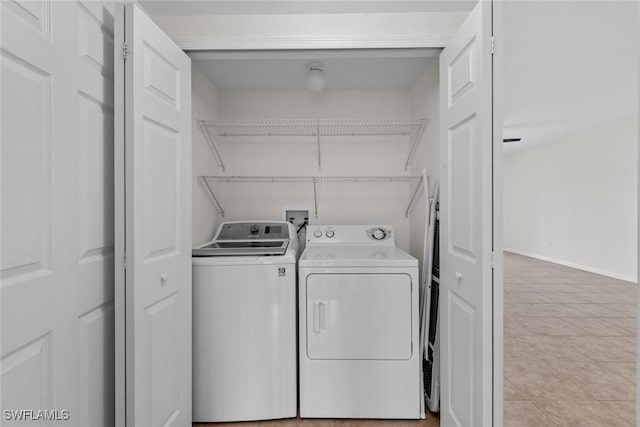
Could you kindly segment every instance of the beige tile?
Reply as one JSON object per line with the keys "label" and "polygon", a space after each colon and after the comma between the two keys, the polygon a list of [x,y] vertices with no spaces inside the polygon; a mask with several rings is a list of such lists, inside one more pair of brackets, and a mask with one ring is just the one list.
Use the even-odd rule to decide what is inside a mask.
{"label": "beige tile", "polygon": [[635,401],[604,401],[603,404],[610,410],[617,415],[622,418],[630,424],[635,425],[636,421],[636,406]]}
{"label": "beige tile", "polygon": [[607,303],[629,303],[630,300],[635,301],[637,297],[637,291],[633,290],[634,291],[616,292],[604,293],[582,292],[582,290],[579,294],[581,299],[586,302],[606,304]]}
{"label": "beige tile", "polygon": [[606,336],[610,336],[614,337],[619,336],[629,336],[630,333],[625,329],[620,328],[607,321],[609,318],[602,318],[585,317],[581,318],[566,318],[565,321],[574,327],[581,329],[583,333],[577,335]]}
{"label": "beige tile", "polygon": [[631,295],[630,292],[634,290],[637,292],[637,289],[633,289],[632,287],[625,285],[605,285],[601,283],[585,283],[581,285],[579,284],[573,284],[580,288],[580,292],[599,293],[622,294]]}
{"label": "beige tile", "polygon": [[576,292],[558,291],[554,285],[553,290],[548,292],[545,295],[549,303],[565,303],[569,304],[588,303],[593,302],[582,296],[582,293]]}
{"label": "beige tile", "polygon": [[522,317],[585,317],[585,313],[572,307],[568,304],[510,304],[510,308],[518,315]]}
{"label": "beige tile", "polygon": [[549,303],[554,302],[543,292],[517,291],[508,290],[504,292],[504,301],[506,304],[515,303]]}
{"label": "beige tile", "polygon": [[504,378],[503,383],[503,393],[505,401],[512,400],[525,400],[515,386],[506,378]]}
{"label": "beige tile", "polygon": [[550,367],[547,363],[539,361],[505,361],[504,373],[507,378],[517,389],[522,397],[529,400],[544,400],[548,399],[555,400],[582,400],[591,398],[587,393],[571,382],[560,376],[557,371]]}
{"label": "beige tile", "polygon": [[536,401],[535,404],[539,408],[558,426],[576,427],[601,427],[605,426],[610,427],[626,427],[631,425],[622,418],[619,417],[602,403],[595,401]]}
{"label": "beige tile", "polygon": [[634,304],[628,303],[622,304],[603,304],[608,308],[625,317],[636,318],[637,316],[638,308],[637,304],[633,303]]}
{"label": "beige tile", "polygon": [[504,321],[504,331],[505,337],[532,336],[574,336],[585,335],[585,330],[571,324],[568,318],[537,317],[534,319],[527,317],[512,316]]}
{"label": "beige tile", "polygon": [[628,337],[604,337],[582,336],[579,337],[566,337],[567,345],[574,349],[581,354],[588,356],[592,360],[600,362],[635,362],[635,353],[630,352],[619,346],[625,342],[619,341]]}
{"label": "beige tile", "polygon": [[584,303],[586,304],[568,304],[566,305],[582,313],[582,316],[573,316],[576,317],[625,317],[622,313],[608,307],[604,304]]}
{"label": "beige tile", "polygon": [[549,419],[533,402],[525,401],[505,401],[504,404],[503,423],[504,427],[552,427],[554,425]]}
{"label": "beige tile", "polygon": [[583,337],[547,336],[519,336],[506,338],[504,342],[504,358],[515,360],[578,361],[588,361],[592,360],[589,353],[593,350],[587,344],[576,340]]}
{"label": "beige tile", "polygon": [[635,357],[637,347],[636,346],[637,339],[634,335],[630,337],[627,336],[623,337],[603,337],[603,338],[607,344],[613,347],[616,347],[625,352],[631,354]]}
{"label": "beige tile", "polygon": [[605,362],[601,362],[600,364],[611,371],[618,375],[635,384],[637,379],[636,372],[636,363],[627,363]]}
{"label": "beige tile", "polygon": [[562,376],[569,379],[581,389],[587,392],[590,396],[596,400],[631,400],[635,399],[635,384],[616,374],[597,363],[593,362],[549,362],[549,365],[554,369]]}
{"label": "beige tile", "polygon": [[620,328],[624,329],[630,333],[630,336],[636,336],[637,324],[637,318],[630,318],[626,317],[624,318],[603,318],[604,321],[613,325]]}

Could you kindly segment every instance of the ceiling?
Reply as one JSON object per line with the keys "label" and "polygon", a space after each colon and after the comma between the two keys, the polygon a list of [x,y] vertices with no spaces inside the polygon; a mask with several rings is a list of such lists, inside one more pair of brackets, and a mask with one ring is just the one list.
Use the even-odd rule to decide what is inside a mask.
{"label": "ceiling", "polygon": [[226,52],[195,52],[190,55],[198,68],[205,73],[215,86],[221,90],[307,90],[307,75],[310,62],[320,62],[323,66],[326,90],[392,89],[411,89],[428,62],[440,53],[440,49],[382,49],[377,50],[321,51],[253,52],[230,53]]}
{"label": "ceiling", "polygon": [[390,1],[370,0],[214,0],[144,0],[140,2],[151,15],[204,15],[208,14],[231,15],[254,14],[306,14],[329,13],[401,13],[437,11],[441,12],[470,10],[477,1],[453,0],[396,0]]}
{"label": "ceiling", "polygon": [[550,140],[615,121],[638,116],[638,81],[639,77],[638,14],[636,2],[596,1],[510,1],[505,3],[504,69],[505,77],[504,138],[521,137],[522,143],[505,144],[505,151]]}

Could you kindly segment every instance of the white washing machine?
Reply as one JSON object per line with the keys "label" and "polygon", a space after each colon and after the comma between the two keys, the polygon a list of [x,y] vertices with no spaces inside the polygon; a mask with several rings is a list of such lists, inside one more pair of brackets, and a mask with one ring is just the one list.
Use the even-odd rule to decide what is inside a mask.
{"label": "white washing machine", "polygon": [[193,250],[193,422],[239,421],[296,417],[297,412],[296,339],[296,267],[298,244],[295,228],[287,222],[228,222],[220,225],[213,240]]}
{"label": "white washing machine", "polygon": [[418,306],[419,281],[417,260],[396,246],[391,226],[354,225],[350,226],[308,226],[307,231],[307,245],[299,261],[299,300],[300,416],[310,418],[392,418],[420,419],[420,386]]}

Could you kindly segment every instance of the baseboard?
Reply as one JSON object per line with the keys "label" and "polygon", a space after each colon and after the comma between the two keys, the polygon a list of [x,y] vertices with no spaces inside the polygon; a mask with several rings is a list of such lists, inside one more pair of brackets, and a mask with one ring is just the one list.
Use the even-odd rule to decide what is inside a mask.
{"label": "baseboard", "polygon": [[585,271],[596,274],[621,280],[635,284],[637,284],[637,279],[634,277],[611,272],[591,267],[578,264],[545,256],[509,248],[505,248],[503,252],[508,252],[540,260],[557,264],[576,269]]}

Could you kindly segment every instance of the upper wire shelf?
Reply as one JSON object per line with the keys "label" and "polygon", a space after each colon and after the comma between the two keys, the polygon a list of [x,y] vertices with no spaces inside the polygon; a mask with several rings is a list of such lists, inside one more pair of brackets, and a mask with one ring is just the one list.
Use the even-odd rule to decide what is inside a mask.
{"label": "upper wire shelf", "polygon": [[228,137],[271,136],[288,136],[315,137],[317,143],[318,165],[321,169],[321,137],[350,136],[409,136],[411,141],[409,153],[405,165],[405,171],[410,166],[425,128],[428,124],[428,118],[391,118],[389,119],[285,119],[231,120],[199,121],[198,125],[210,144],[219,164],[224,172],[225,166],[216,144],[217,140]]}

